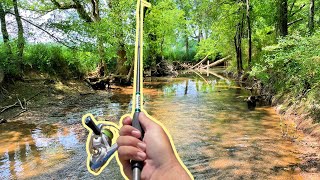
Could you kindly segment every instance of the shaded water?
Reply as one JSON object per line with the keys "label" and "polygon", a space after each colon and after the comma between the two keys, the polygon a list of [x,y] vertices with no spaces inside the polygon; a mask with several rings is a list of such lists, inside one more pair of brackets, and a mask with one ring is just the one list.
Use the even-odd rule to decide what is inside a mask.
{"label": "shaded water", "polygon": [[[191,74],[187,73],[175,78],[146,79],[144,92],[146,110],[166,126],[172,136],[178,152],[182,160],[196,179],[258,179],[275,178],[282,179],[301,178],[294,168],[299,162],[300,151],[292,142],[282,138],[279,123],[279,117],[272,108],[260,107],[253,111],[248,111],[244,100],[248,93],[240,88],[236,83],[230,81],[215,73],[210,75]],[[0,126],[0,179],[21,178],[33,178],[37,179],[48,178],[54,179],[67,178],[77,178],[90,179],[94,177],[86,171],[85,160],[86,156],[85,147],[85,142],[79,141],[79,136],[86,136],[86,132],[76,136],[73,128],[65,128],[59,124],[38,126],[30,124],[24,124],[16,122]],[[99,104],[89,110],[67,114],[68,119],[76,123],[81,123],[81,115],[90,112],[97,116],[105,116],[114,119],[119,119],[124,113],[130,113],[131,88],[113,91],[107,105]],[[112,162],[97,179],[123,179],[114,159]]]}

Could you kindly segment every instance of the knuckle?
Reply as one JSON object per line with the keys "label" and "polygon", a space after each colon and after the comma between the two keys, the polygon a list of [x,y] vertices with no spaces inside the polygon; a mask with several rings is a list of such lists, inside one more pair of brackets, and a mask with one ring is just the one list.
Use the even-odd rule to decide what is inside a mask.
{"label": "knuckle", "polygon": [[120,130],[120,135],[121,135],[125,134],[128,130],[128,126],[127,128],[128,125],[124,125]]}
{"label": "knuckle", "polygon": [[118,152],[119,156],[122,156],[124,151],[123,152],[123,147],[121,146],[119,147],[118,148]]}
{"label": "knuckle", "polygon": [[117,140],[118,147],[119,145],[120,147],[123,143],[123,136],[119,136]]}

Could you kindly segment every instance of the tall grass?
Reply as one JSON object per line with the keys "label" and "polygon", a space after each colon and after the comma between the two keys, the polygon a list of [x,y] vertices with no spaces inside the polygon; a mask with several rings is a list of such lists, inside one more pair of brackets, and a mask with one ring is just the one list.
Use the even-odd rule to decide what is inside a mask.
{"label": "tall grass", "polygon": [[6,74],[17,74],[23,71],[36,71],[40,72],[47,73],[51,75],[67,78],[78,77],[94,69],[99,61],[99,57],[97,53],[90,52],[79,50],[74,50],[54,44],[28,44],[25,49],[23,61],[19,65],[15,56],[17,50],[13,50],[13,57],[9,58],[2,43],[0,46],[0,66],[5,70]]}

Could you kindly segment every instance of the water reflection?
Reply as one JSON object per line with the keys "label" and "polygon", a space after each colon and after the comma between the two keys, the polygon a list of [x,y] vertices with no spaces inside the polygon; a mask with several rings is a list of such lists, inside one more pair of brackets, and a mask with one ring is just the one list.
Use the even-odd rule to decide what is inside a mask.
{"label": "water reflection", "polygon": [[225,78],[214,76],[206,77],[206,82],[196,75],[182,80],[173,81],[162,86],[163,95],[153,98],[147,107],[147,110],[167,127],[173,137],[176,146],[181,157],[196,179],[264,179],[272,176],[277,178],[284,179],[290,178],[292,174],[296,175],[293,171],[284,176],[280,173],[273,171],[274,167],[284,167],[299,162],[298,156],[299,152],[294,145],[290,142],[281,138],[281,133],[279,125],[279,116],[275,114],[272,108],[257,108],[257,110],[252,112],[247,110],[246,103],[242,100],[250,94],[240,88],[238,83],[229,81]]}
{"label": "water reflection", "polygon": [[65,128],[52,125],[43,125],[37,126],[33,124],[26,124],[18,122],[10,122],[0,126],[0,145],[1,143],[0,152],[0,179],[7,179],[26,178],[49,172],[51,166],[55,165],[65,160],[70,156],[71,150],[78,146],[78,140],[76,135],[73,131],[73,129]]}

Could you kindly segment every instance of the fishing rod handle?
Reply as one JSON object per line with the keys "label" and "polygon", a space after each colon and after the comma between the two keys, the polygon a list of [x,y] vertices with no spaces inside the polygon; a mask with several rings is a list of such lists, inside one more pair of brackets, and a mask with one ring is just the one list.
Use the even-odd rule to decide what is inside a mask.
{"label": "fishing rod handle", "polygon": [[91,118],[92,117],[88,116],[85,121],[85,123],[91,130],[92,128],[92,130],[94,134],[99,136],[100,134],[101,136],[101,131],[94,122]]}
{"label": "fishing rod handle", "polygon": [[[143,166],[144,163],[141,161],[131,161],[131,165],[133,174],[133,180],[140,180],[141,174],[141,173]],[[135,112],[133,117],[132,126],[141,132],[141,136],[140,140],[143,140],[144,132],[144,130],[143,130],[139,121],[139,116],[140,112],[138,111],[136,112]]]}

